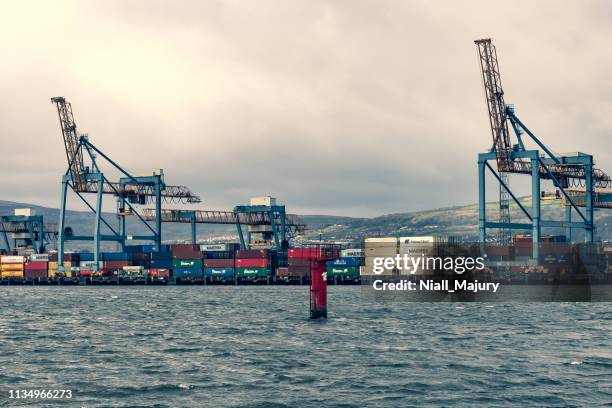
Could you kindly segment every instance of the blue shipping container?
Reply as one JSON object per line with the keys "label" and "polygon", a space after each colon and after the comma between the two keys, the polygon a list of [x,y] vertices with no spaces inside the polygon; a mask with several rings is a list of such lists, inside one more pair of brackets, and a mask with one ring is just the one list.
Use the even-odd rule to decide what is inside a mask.
{"label": "blue shipping container", "polygon": [[342,258],[327,262],[325,266],[332,267],[347,267],[360,266],[362,263],[362,258],[354,257],[345,257],[347,258]]}
{"label": "blue shipping container", "polygon": [[124,248],[126,253],[142,253],[143,251],[143,246],[141,245],[126,245]]}
{"label": "blue shipping container", "polygon": [[174,277],[182,278],[191,277],[202,277],[203,275],[203,270],[199,268],[175,268],[177,269],[173,269],[172,273]]}
{"label": "blue shipping container", "polygon": [[102,260],[109,261],[127,261],[131,259],[130,254],[123,252],[117,252],[115,253],[103,253],[102,256]]}
{"label": "blue shipping container", "polygon": [[170,252],[152,252],[151,255],[151,259],[154,260],[171,260],[172,258],[172,253]]}
{"label": "blue shipping container", "polygon": [[234,276],[234,268],[205,268],[204,271],[204,276],[211,277],[220,277],[233,278]]}
{"label": "blue shipping container", "polygon": [[205,257],[207,259],[228,259],[233,258],[233,254],[229,251],[204,251]]}
{"label": "blue shipping container", "polygon": [[162,269],[171,269],[173,265],[173,263],[171,259],[163,259],[161,260],[151,260],[150,263],[151,268]]}
{"label": "blue shipping container", "polygon": [[80,253],[80,260],[85,261],[93,261],[94,259],[94,254],[92,253]]}
{"label": "blue shipping container", "polygon": [[[142,252],[146,253],[155,252],[156,252],[156,246],[153,244],[146,244],[142,245]],[[166,244],[162,244],[161,247],[161,251],[159,252],[170,252],[170,246]]]}

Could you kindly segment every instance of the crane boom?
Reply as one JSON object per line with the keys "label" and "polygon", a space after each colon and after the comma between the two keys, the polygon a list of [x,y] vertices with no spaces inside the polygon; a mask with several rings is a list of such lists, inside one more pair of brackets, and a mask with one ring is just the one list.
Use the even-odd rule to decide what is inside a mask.
{"label": "crane boom", "polygon": [[[507,189],[509,182],[508,172],[510,172],[512,167],[510,137],[507,120],[507,108],[504,100],[504,96],[495,46],[491,43],[491,39],[475,40],[479,53],[479,57],[486,98],[493,143],[491,150],[496,153],[498,170],[501,182],[499,188],[499,223],[510,224],[510,198]],[[508,228],[499,228],[498,242],[504,244],[509,243],[512,234]]]}
{"label": "crane boom", "polygon": [[[73,189],[80,193],[95,193],[99,190],[97,180],[88,179],[87,174],[91,171],[84,166],[83,153],[83,148],[92,149],[106,159],[111,160],[88,141],[78,135],[70,102],[63,97],[53,97],[50,101],[56,105],[60,122],[68,164],[68,171]],[[120,195],[126,197],[144,197],[145,201],[155,197],[156,193],[152,186],[137,182],[133,177],[128,177],[133,181],[113,182],[106,182],[102,188],[102,194]],[[185,186],[169,186],[164,184],[164,188],[161,193],[161,198],[170,202],[174,199],[181,200],[191,203],[200,203],[200,197],[193,193]]]}
{"label": "crane boom", "polygon": [[504,92],[502,87],[496,50],[490,39],[482,39],[474,41],[478,48],[482,74],[488,110],[493,142],[492,148],[497,154],[498,167],[500,171],[510,170],[510,164],[511,160],[510,155],[512,149],[507,121],[506,106],[504,99]]}
{"label": "crane boom", "polygon": [[50,101],[56,105],[60,122],[71,179],[76,188],[82,188],[84,184],[84,176],[85,171],[82,152],[79,148],[79,140],[70,102],[67,102],[64,97],[53,97]]}

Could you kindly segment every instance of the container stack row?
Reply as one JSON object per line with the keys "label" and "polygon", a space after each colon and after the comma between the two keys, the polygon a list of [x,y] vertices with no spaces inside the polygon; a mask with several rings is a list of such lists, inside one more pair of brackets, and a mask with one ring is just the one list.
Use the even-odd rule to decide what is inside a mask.
{"label": "container stack row", "polygon": [[362,249],[333,250],[318,248],[299,248],[287,250],[287,266],[281,266],[277,252],[270,249],[256,249],[240,250],[238,243],[220,244],[193,245],[188,244],[162,245],[161,251],[156,251],[154,245],[136,245],[126,246],[124,252],[100,253],[97,262],[93,253],[85,252],[63,253],[62,269],[56,253],[19,256],[0,255],[0,277],[17,279],[90,277],[95,278],[116,277],[136,280],[150,278],[158,280],[166,280],[171,277],[185,281],[206,278],[210,281],[218,281],[239,280],[244,281],[265,279],[274,276],[283,279],[309,280],[314,261],[316,268],[324,267],[330,280],[336,277],[358,279],[364,264],[364,254]]}

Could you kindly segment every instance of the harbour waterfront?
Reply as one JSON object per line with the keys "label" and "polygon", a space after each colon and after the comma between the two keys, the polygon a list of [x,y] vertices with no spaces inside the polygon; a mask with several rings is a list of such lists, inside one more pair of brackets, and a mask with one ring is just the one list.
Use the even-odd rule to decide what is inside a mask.
{"label": "harbour waterfront", "polygon": [[[308,320],[309,295],[305,287],[199,287],[3,287],[0,293],[0,343],[0,403],[15,406],[29,404],[37,406],[148,406],[325,407],[470,406],[602,406],[612,401],[612,313],[607,303],[525,303],[521,304],[421,303],[381,303],[365,300],[359,287],[329,287],[329,321]],[[72,389],[73,399],[61,401],[17,401],[8,399],[10,389]]]}

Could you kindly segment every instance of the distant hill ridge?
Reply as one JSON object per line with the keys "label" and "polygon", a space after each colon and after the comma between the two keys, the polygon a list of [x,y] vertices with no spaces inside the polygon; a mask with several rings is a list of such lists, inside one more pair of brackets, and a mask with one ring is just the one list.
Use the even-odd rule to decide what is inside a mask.
{"label": "distant hill ridge", "polygon": [[[402,236],[431,235],[444,235],[453,236],[466,240],[476,240],[478,236],[478,208],[476,204],[428,210],[384,215],[378,217],[366,218],[326,215],[301,215],[308,227],[305,239],[343,240],[357,242],[366,237],[404,235]],[[49,222],[57,222],[59,217],[59,209],[24,203],[19,203],[0,200],[0,215],[12,214],[15,208],[32,207]],[[83,211],[67,211],[66,223],[78,234],[83,233],[90,234],[93,220],[93,213]],[[597,239],[612,240],[612,211],[595,211]],[[203,240],[221,236],[230,236],[235,234],[235,228],[230,225],[198,225],[198,239]],[[188,224],[164,224],[162,233],[164,240],[189,240],[190,233]],[[544,218],[552,218],[563,219],[564,209],[557,201],[542,201],[542,210]],[[128,217],[128,228],[132,228],[135,233],[143,233],[147,230],[133,217]],[[519,222],[526,219],[517,207],[512,206],[511,219]],[[487,216],[494,220],[497,213],[497,204],[493,202],[487,205]],[[522,198],[521,200],[526,209],[531,207],[531,198]],[[546,229],[544,233],[564,233],[560,230]],[[576,231],[575,239],[581,239],[580,232]],[[114,219],[114,214],[106,214],[109,219]]]}

